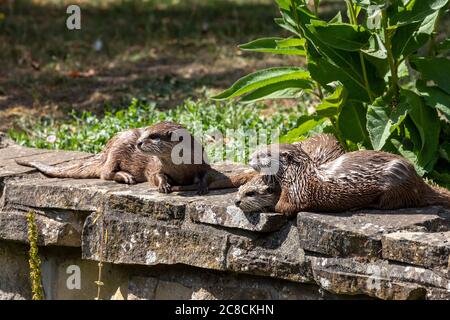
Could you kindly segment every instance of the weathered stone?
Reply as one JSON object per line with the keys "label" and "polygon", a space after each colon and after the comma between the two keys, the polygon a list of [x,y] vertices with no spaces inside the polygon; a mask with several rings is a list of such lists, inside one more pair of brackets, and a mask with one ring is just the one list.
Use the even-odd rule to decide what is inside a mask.
{"label": "weathered stone", "polygon": [[301,282],[310,282],[310,277],[308,265],[305,261],[303,249],[299,246],[298,233],[297,228],[291,223],[284,226],[281,230],[264,238],[252,239],[244,237],[232,236],[230,239],[230,247],[227,254],[227,268],[234,271],[267,276]]}
{"label": "weathered stone", "polygon": [[443,289],[434,288],[430,288],[427,290],[426,299],[429,300],[450,300],[450,289],[447,290]]}
{"label": "weathered stone", "polygon": [[384,235],[382,239],[382,252],[383,258],[407,263],[431,268],[436,267],[441,267],[447,269],[449,256],[450,256],[450,232],[425,233],[423,232],[398,232]]}
{"label": "weathered stone", "polygon": [[51,165],[66,164],[66,162],[83,159],[90,157],[90,154],[82,152],[53,151],[49,150],[35,149],[26,148],[18,146],[11,146],[13,147],[4,148],[1,153],[4,160],[0,159],[0,177],[9,177],[26,174],[26,173],[35,172],[36,170],[32,168],[19,165],[15,162],[14,158],[19,158],[34,161],[39,161]]}
{"label": "weathered stone", "polygon": [[0,300],[21,299],[31,299],[31,288],[29,280],[29,271],[27,249],[24,245],[9,243],[4,241],[0,241],[0,264],[1,268],[0,277]]}
{"label": "weathered stone", "polygon": [[6,134],[7,133],[0,132],[0,149],[7,148],[5,147],[11,146],[15,144],[15,142],[9,138]]}
{"label": "weathered stone", "polygon": [[108,195],[107,205],[106,210],[113,212],[126,213],[130,213],[153,218],[160,220],[183,219],[185,214],[186,202],[196,199],[195,195],[189,198],[172,193],[168,195],[159,193],[154,187],[152,189],[148,184],[145,183],[134,186],[130,186],[127,190],[112,192]]}
{"label": "weathered stone", "polygon": [[362,262],[352,259],[309,257],[315,281],[319,285],[326,290],[338,294],[364,294],[383,299],[407,299],[424,298],[427,292],[427,288],[433,288],[450,289],[450,284],[449,280],[438,274],[429,270],[421,268],[395,265],[390,264],[386,261],[381,260],[369,262]]}
{"label": "weathered stone", "polygon": [[127,188],[127,186],[118,184],[112,181],[105,181],[97,179],[84,179],[80,180],[70,179],[58,179],[43,179],[11,181],[7,183],[4,192],[4,197],[5,205],[11,206],[18,205],[36,208],[66,209],[70,210],[89,211],[94,211],[101,207],[106,192],[118,187]]}
{"label": "weathered stone", "polygon": [[242,210],[235,206],[233,202],[236,193],[229,192],[215,195],[213,194],[204,197],[200,200],[190,203],[187,208],[189,215],[194,222],[203,223],[258,232],[269,232],[278,230],[286,223],[286,219],[284,215],[276,213],[259,213],[245,214]]}
{"label": "weathered stone", "polygon": [[83,231],[83,238],[82,245],[83,257],[87,259],[100,260],[100,246],[103,246],[103,261],[119,264],[138,264],[142,265],[173,264],[179,263],[211,269],[223,269],[225,262],[225,250],[227,243],[227,236],[213,233],[182,229],[176,226],[161,224],[133,214],[108,214],[103,217],[103,245],[101,239],[101,220],[95,220],[95,216],[91,215],[86,221]]}
{"label": "weathered stone", "polygon": [[366,256],[377,257],[381,256],[381,238],[383,234],[404,230],[416,231],[435,230],[441,227],[447,227],[448,221],[439,216],[439,212],[444,209],[437,207],[429,207],[431,208],[411,209],[404,209],[393,211],[388,211],[370,210],[352,213],[338,213],[330,214],[302,212],[298,214],[297,219],[300,237],[300,246],[306,250],[328,255],[341,257],[350,256]]}
{"label": "weathered stone", "polygon": [[[69,246],[77,247],[81,246],[81,233],[85,215],[78,213],[68,211],[58,212],[35,212],[35,220],[38,232],[38,244],[46,246],[50,245]],[[0,212],[0,239],[16,241],[24,243],[28,243],[28,229],[27,216],[28,212],[20,211],[7,211]]]}

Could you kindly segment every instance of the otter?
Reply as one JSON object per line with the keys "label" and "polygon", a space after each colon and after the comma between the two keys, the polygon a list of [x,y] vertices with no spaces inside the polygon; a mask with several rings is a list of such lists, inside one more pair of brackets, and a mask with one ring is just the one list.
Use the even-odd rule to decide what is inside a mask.
{"label": "otter", "polygon": [[273,175],[282,190],[274,211],[290,215],[300,211],[333,212],[351,211],[364,208],[383,209],[395,209],[411,207],[422,207],[432,205],[440,205],[450,209],[450,191],[442,188],[428,185],[417,173],[413,165],[407,160],[400,156],[384,152],[367,150],[346,153],[334,160],[318,165],[311,158],[300,146],[280,144],[276,152],[271,151],[273,146],[268,146],[263,150],[259,150],[252,156],[254,170],[261,171],[270,164],[277,163],[280,169]]}
{"label": "otter", "polygon": [[[275,211],[275,206],[280,196],[281,190],[279,184],[269,175],[258,175],[239,187],[235,200],[235,205],[247,213],[264,211],[269,212]],[[323,164],[329,161],[336,159],[345,153],[344,148],[332,134],[319,134],[299,142],[293,143],[294,146],[298,146],[309,155],[311,159],[317,165]],[[256,165],[260,159],[260,152],[256,152],[250,160],[250,164]]]}
{"label": "otter", "polygon": [[[254,172],[244,173],[229,177],[218,172],[210,167],[206,160],[203,147],[182,125],[173,122],[165,121],[143,128],[131,129],[118,133],[109,140],[105,148],[98,154],[78,164],[62,167],[50,166],[36,161],[16,160],[18,164],[35,168],[46,176],[56,178],[69,178],[82,179],[97,178],[129,184],[148,182],[162,193],[169,193],[173,191],[189,191],[196,190],[199,195],[206,194],[209,189],[229,188],[237,187],[250,179],[258,173]],[[172,154],[174,148],[184,139],[191,140],[189,145],[191,152],[190,159],[183,163],[177,164],[173,163]]]}

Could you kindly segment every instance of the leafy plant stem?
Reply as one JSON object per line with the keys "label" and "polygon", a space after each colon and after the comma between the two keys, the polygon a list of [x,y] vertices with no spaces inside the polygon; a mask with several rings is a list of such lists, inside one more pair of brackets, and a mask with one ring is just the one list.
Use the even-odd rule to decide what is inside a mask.
{"label": "leafy plant stem", "polygon": [[390,35],[388,30],[386,10],[383,10],[382,13],[383,29],[384,27],[385,46],[387,53],[387,58],[389,65],[391,73],[389,92],[393,94],[393,101],[392,106],[396,106],[399,100],[398,74],[398,62],[395,61],[392,51],[391,35]]}

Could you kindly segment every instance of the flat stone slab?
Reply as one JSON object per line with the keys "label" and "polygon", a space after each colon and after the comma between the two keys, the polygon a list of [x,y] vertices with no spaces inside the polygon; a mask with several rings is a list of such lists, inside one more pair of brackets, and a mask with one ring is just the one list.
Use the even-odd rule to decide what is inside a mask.
{"label": "flat stone slab", "polygon": [[34,169],[29,167],[18,165],[13,158],[18,158],[35,161],[40,161],[46,164],[54,165],[87,158],[92,155],[88,153],[69,151],[57,151],[38,149],[34,149],[17,146],[13,146],[2,149],[0,153],[3,159],[0,159],[0,177],[6,177],[27,174],[25,173],[38,172]]}
{"label": "flat stone slab", "polygon": [[384,235],[382,239],[382,252],[383,258],[431,268],[436,267],[447,269],[450,255],[450,232],[438,232],[434,233],[414,232],[398,232]]}
{"label": "flat stone slab", "polygon": [[393,211],[370,210],[351,213],[337,213],[331,214],[300,212],[297,217],[297,223],[299,231],[300,242],[300,246],[306,250],[337,257],[356,256],[381,257],[382,246],[381,245],[381,239],[383,234],[391,233],[402,230],[417,231],[435,230],[448,228],[448,221],[440,216],[443,209],[438,207],[429,207],[417,209],[404,209]]}
{"label": "flat stone slab", "polygon": [[93,214],[87,218],[83,231],[82,250],[83,258],[100,261],[100,253],[103,253],[102,261],[118,264],[135,264],[146,265],[169,264],[183,264],[210,269],[224,269],[225,263],[225,255],[227,244],[227,236],[208,231],[187,230],[176,226],[155,222],[147,218],[132,214],[106,214],[102,219]]}
{"label": "flat stone slab", "polygon": [[187,208],[189,215],[194,222],[214,225],[218,225],[231,228],[235,228],[258,232],[272,232],[280,229],[287,222],[285,215],[277,213],[258,213],[246,214],[239,208],[234,205],[235,193],[224,193],[226,194],[214,195],[207,195],[201,198],[200,200],[190,203]]}
{"label": "flat stone slab", "polygon": [[[58,246],[81,247],[81,232],[85,216],[72,212],[35,212],[35,220],[38,232],[38,244],[44,246]],[[28,243],[28,225],[27,218],[28,212],[22,211],[8,211],[0,211],[0,239]]]}
{"label": "flat stone slab", "polygon": [[188,202],[200,199],[200,197],[196,197],[195,192],[189,192],[189,194],[184,196],[177,193],[165,194],[159,193],[156,189],[151,187],[146,183],[142,183],[134,186],[127,186],[125,190],[111,191],[108,195],[106,210],[113,212],[131,213],[142,216],[154,218],[158,220],[162,220],[183,219],[185,215],[186,205]]}
{"label": "flat stone slab", "polygon": [[104,196],[107,192],[116,188],[127,188],[127,186],[118,184],[111,181],[105,181],[97,179],[83,179],[79,180],[73,179],[36,179],[32,180],[26,179],[8,182],[4,190],[4,197],[5,205],[12,206],[17,205],[35,208],[40,208],[63,209],[85,211],[94,211],[101,207],[104,200]]}
{"label": "flat stone slab", "polygon": [[250,239],[252,238],[234,236],[230,237],[230,245],[227,254],[227,268],[233,271],[279,278],[304,283],[310,282],[311,278],[309,266],[305,261],[305,254],[303,250],[299,245],[298,234],[297,228],[292,223],[288,223],[279,231],[262,238]]}
{"label": "flat stone slab", "polygon": [[394,265],[390,264],[386,261],[378,260],[371,262],[361,262],[357,260],[349,258],[332,258],[308,257],[311,262],[311,266],[314,278],[317,284],[327,291],[338,294],[363,294],[382,299],[392,299],[396,300],[413,299],[424,299],[429,291],[438,289],[439,292],[450,290],[450,284],[449,280],[434,272],[423,268]]}

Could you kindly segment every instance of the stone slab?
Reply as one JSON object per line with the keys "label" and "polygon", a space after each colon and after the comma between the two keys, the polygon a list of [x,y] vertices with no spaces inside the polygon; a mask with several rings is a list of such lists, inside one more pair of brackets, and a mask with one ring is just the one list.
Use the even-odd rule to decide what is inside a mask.
{"label": "stone slab", "polygon": [[47,179],[36,179],[32,180],[24,179],[16,181],[11,181],[6,184],[4,191],[4,197],[5,205],[11,206],[18,205],[36,208],[59,209],[86,211],[94,211],[101,207],[104,200],[104,196],[107,192],[116,188],[127,188],[127,186],[118,184],[112,181],[105,181],[98,179],[84,179],[80,180],[72,179]]}
{"label": "stone slab", "polygon": [[382,254],[384,259],[393,260],[415,265],[432,268],[437,267],[447,269],[450,255],[450,232],[438,232],[434,233],[414,232],[397,232],[384,235],[382,239]]}
{"label": "stone slab", "polygon": [[[82,251],[84,259],[101,260],[116,264],[132,264],[147,265],[170,264],[183,264],[210,269],[224,269],[225,261],[225,252],[227,245],[227,236],[209,231],[204,232],[184,229],[176,226],[161,223],[157,223],[150,219],[132,214],[107,214],[97,220],[95,215],[88,216],[83,229]],[[102,236],[102,229],[104,243],[100,240]],[[103,220],[103,229],[101,225]],[[100,256],[103,251],[103,257]]]}
{"label": "stone slab", "polygon": [[429,207],[417,209],[404,209],[393,211],[388,211],[370,210],[351,213],[338,213],[332,214],[300,212],[297,217],[297,222],[299,230],[300,242],[300,246],[306,250],[336,257],[356,256],[381,257],[381,239],[383,234],[404,230],[416,231],[437,230],[441,228],[448,228],[448,221],[438,215],[444,209],[437,207]]}
{"label": "stone slab", "polygon": [[[82,152],[66,151],[55,151],[39,149],[32,149],[14,146],[3,149],[1,153],[5,157],[4,161],[0,159],[0,177],[8,177],[22,175],[27,173],[36,172],[36,170],[29,167],[18,165],[13,158],[18,158],[35,161],[40,161],[49,165],[55,165],[77,160],[88,158],[92,155],[90,154]],[[13,156],[16,151],[21,156],[13,157]],[[8,155],[7,151],[9,151],[13,153]]]}
{"label": "stone slab", "polygon": [[303,249],[299,246],[298,233],[296,226],[291,223],[287,224],[279,231],[262,238],[253,238],[234,236],[230,237],[230,246],[227,255],[227,268],[233,271],[279,278],[303,283],[307,283],[311,281],[309,266],[305,261],[305,257]]}
{"label": "stone slab", "polygon": [[363,294],[382,299],[392,299],[396,300],[411,299],[425,299],[427,291],[433,289],[450,290],[450,283],[448,279],[437,273],[423,268],[405,266],[389,264],[387,261],[380,260],[376,260],[369,262],[360,261],[350,258],[334,258],[308,257],[316,283],[326,290],[338,294]]}
{"label": "stone slab", "polygon": [[[78,214],[74,212],[35,212],[35,219],[38,232],[38,244],[42,246],[60,246],[81,247],[81,234],[83,222],[86,215]],[[22,211],[15,211],[5,210],[0,212],[0,239],[15,241],[23,243],[28,243],[28,229],[27,216],[28,212]]]}
{"label": "stone slab", "polygon": [[274,213],[258,213],[246,214],[239,208],[234,205],[235,192],[229,192],[224,194],[214,195],[214,194],[205,196],[199,200],[191,203],[187,206],[187,210],[192,221],[199,223],[203,223],[258,232],[272,232],[280,229],[287,222],[285,215]]}

